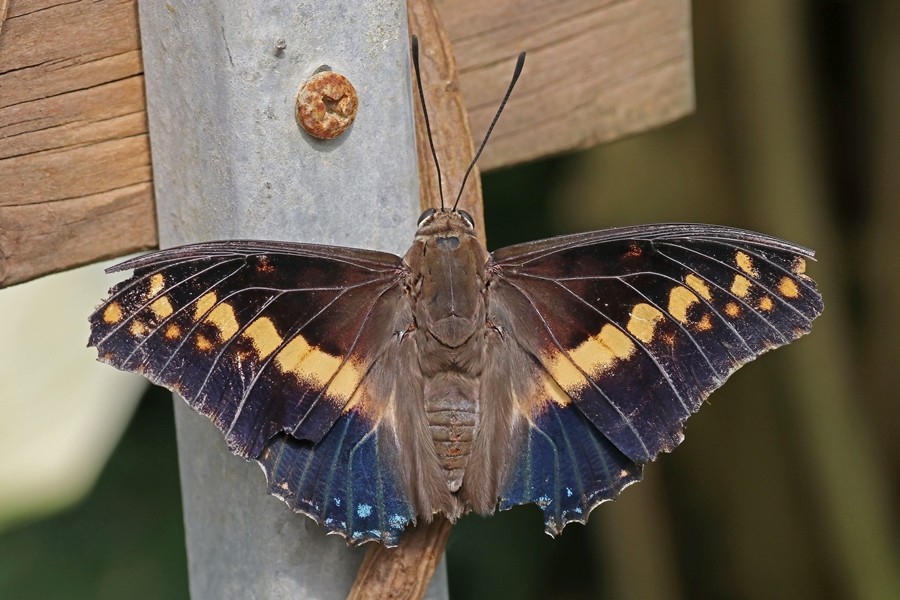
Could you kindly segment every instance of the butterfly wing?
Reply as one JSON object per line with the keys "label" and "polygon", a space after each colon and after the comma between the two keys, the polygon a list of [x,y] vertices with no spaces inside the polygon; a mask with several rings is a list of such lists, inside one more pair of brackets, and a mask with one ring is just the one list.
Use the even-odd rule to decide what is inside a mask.
{"label": "butterfly wing", "polygon": [[489,315],[512,351],[520,351],[531,372],[532,396],[519,404],[525,424],[520,435],[525,451],[511,464],[500,507],[534,501],[544,508],[548,532],[555,533],[570,520],[583,521],[590,509],[640,477],[640,466],[681,442],[684,422],[735,369],[768,350],[787,343],[808,332],[824,305],[813,281],[804,274],[805,260],[813,257],[812,251],[771,237],[732,228],[689,224],[663,224],[616,229],[522,244],[498,250],[489,262]]}
{"label": "butterfly wing", "polygon": [[[210,418],[224,434],[231,450],[240,456],[259,460],[266,470],[272,492],[350,540],[391,539],[413,518],[402,484],[395,480],[397,449],[385,431],[393,426],[383,418],[396,379],[381,364],[396,364],[397,334],[413,322],[402,286],[406,274],[400,258],[387,253],[323,246],[270,242],[229,241],[198,244],[152,253],[123,263],[110,270],[134,269],[134,276],[112,288],[109,297],[90,318],[90,345],[97,348],[100,359],[118,368],[141,373],[150,380],[178,392],[194,409]],[[379,484],[369,490],[367,476]]]}
{"label": "butterfly wing", "polygon": [[352,410],[337,420],[331,432],[316,445],[281,433],[269,442],[258,460],[266,472],[269,492],[284,501],[296,511],[309,515],[319,524],[344,536],[350,544],[378,541],[389,547],[396,546],[403,531],[410,523],[416,523],[416,516],[406,489],[397,477],[398,451],[391,429],[381,424],[372,429],[372,422],[363,411]]}

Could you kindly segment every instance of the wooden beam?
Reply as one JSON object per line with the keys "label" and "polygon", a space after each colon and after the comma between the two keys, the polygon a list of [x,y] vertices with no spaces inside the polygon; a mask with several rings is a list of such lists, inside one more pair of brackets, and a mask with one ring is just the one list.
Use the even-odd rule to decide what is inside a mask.
{"label": "wooden beam", "polygon": [[528,64],[507,109],[481,159],[480,168],[487,170],[595,145],[667,123],[694,110],[689,0],[571,0],[551,2],[544,0],[500,0],[485,2],[478,0],[436,0],[456,56],[460,79],[460,87],[477,139],[484,133],[496,108],[498,82],[508,81],[509,64],[520,51],[528,51]]}
{"label": "wooden beam", "polygon": [[104,0],[96,2],[40,2],[8,1],[6,17],[0,24],[0,286],[22,282],[34,277],[157,245],[139,38],[135,3]]}

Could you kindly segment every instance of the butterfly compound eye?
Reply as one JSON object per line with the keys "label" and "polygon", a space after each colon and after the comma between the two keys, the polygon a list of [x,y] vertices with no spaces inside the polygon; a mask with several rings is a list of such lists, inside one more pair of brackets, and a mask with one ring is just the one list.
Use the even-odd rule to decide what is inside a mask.
{"label": "butterfly compound eye", "polygon": [[458,213],[463,219],[469,227],[474,228],[474,220],[472,216],[468,212],[463,210],[459,210]]}
{"label": "butterfly compound eye", "polygon": [[428,219],[435,214],[436,210],[435,208],[429,208],[422,213],[418,220],[417,225],[420,227]]}

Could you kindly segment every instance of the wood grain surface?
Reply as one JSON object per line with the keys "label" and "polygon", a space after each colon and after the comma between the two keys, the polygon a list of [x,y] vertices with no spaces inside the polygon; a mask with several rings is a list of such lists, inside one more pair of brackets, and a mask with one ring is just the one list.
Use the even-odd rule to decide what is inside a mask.
{"label": "wood grain surface", "polygon": [[688,0],[511,0],[481,1],[436,0],[458,62],[461,89],[476,139],[480,139],[492,118],[516,55],[523,50],[529,53],[526,68],[505,113],[479,163],[483,171],[593,145],[660,125],[690,112],[694,107],[690,30],[690,8]]}
{"label": "wood grain surface", "polygon": [[130,1],[69,2],[12,0],[6,3],[6,17],[0,25],[0,286],[21,282],[35,277],[156,245],[156,233],[140,51],[135,4]]}

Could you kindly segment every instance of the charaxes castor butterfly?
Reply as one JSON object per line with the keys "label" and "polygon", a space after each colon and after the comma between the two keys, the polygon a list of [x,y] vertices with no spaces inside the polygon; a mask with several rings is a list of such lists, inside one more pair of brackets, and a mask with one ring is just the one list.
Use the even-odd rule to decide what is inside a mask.
{"label": "charaxes castor butterfly", "polygon": [[476,237],[472,216],[455,208],[428,209],[420,218],[411,249],[402,257],[377,251],[285,242],[227,241],[195,244],[152,253],[112,267],[110,271],[134,270],[132,277],[117,285],[91,318],[91,341],[101,360],[174,390],[222,431],[232,452],[263,465],[271,493],[353,544],[374,540],[395,546],[406,526],[441,512],[452,521],[469,511],[485,514],[531,502],[543,509],[546,531],[555,536],[570,522],[584,522],[594,507],[640,479],[643,465],[680,444],[685,420],[741,365],[808,332],[824,306],[814,283],[804,272],[812,251],[768,236],[728,227],[694,224],[657,224],[570,235],[505,247],[490,254]]}

